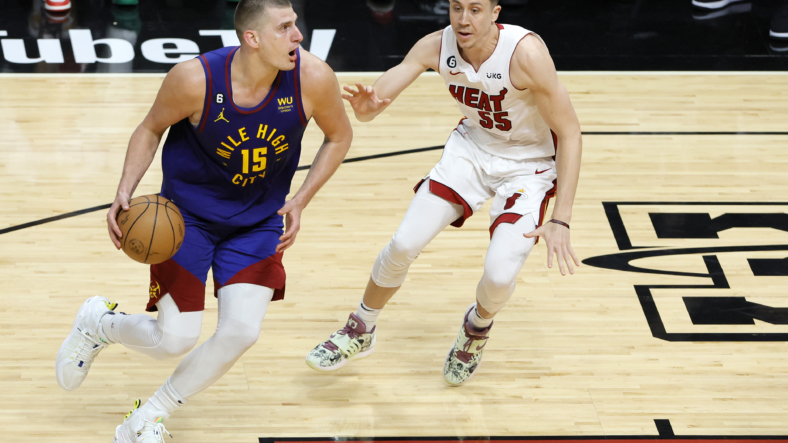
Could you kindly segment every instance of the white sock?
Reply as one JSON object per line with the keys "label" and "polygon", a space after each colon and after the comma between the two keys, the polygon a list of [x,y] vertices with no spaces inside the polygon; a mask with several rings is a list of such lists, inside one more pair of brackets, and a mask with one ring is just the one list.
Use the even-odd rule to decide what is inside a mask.
{"label": "white sock", "polygon": [[120,343],[120,324],[127,315],[111,312],[109,312],[102,316],[99,322],[99,337],[104,341],[110,344],[115,344]]}
{"label": "white sock", "polygon": [[364,323],[366,327],[366,332],[370,332],[374,328],[376,321],[382,310],[383,309],[375,309],[367,307],[362,301],[359,306],[356,314]]}
{"label": "white sock", "polygon": [[479,314],[477,304],[474,304],[473,309],[469,316],[469,320],[474,328],[480,331],[488,328],[492,324],[493,320],[492,318],[488,319],[484,318]]}
{"label": "white sock", "polygon": [[144,416],[146,420],[154,422],[159,418],[166,419],[177,409],[182,405],[186,403],[186,399],[181,396],[174,388],[169,379],[157,390],[139,410]]}

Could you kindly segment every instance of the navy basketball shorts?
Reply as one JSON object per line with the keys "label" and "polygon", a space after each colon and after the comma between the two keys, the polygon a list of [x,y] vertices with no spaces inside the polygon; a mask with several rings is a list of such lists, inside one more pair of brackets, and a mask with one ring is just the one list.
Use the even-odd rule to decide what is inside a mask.
{"label": "navy basketball shorts", "polygon": [[151,266],[151,281],[146,311],[156,311],[156,302],[163,296],[169,293],[181,312],[204,311],[206,282],[208,270],[212,268],[214,281],[214,296],[218,295],[218,289],[232,284],[243,283],[265,286],[274,289],[274,300],[284,299],[286,274],[282,263],[282,254],[275,251],[282,233],[282,217],[275,214],[251,227],[233,227],[207,221],[181,209],[185,225],[185,239],[178,252],[170,259],[160,264]]}

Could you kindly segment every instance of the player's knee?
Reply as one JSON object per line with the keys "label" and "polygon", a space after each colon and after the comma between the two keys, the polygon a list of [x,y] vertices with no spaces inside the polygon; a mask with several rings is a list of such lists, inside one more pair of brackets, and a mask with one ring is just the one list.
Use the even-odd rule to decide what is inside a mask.
{"label": "player's knee", "polygon": [[388,258],[393,262],[397,264],[410,264],[417,258],[424,246],[417,238],[400,235],[395,235],[392,239],[384,253],[388,252]]}
{"label": "player's knee", "polygon": [[236,334],[234,339],[238,345],[239,348],[244,352],[249,349],[258,341],[260,333],[259,334],[259,329],[255,331],[250,329],[250,330],[244,332],[240,331]]}
{"label": "player's knee", "polygon": [[214,339],[221,343],[221,348],[228,352],[239,356],[248,350],[258,341],[260,333],[260,329],[247,326],[236,325],[237,327],[228,328],[217,330]]}
{"label": "player's knee", "polygon": [[179,357],[184,355],[191,351],[196,345],[199,339],[199,336],[195,336],[191,337],[180,337],[174,338],[168,341],[168,346],[166,347],[170,356],[175,357]]}
{"label": "player's knee", "polygon": [[164,333],[161,341],[157,347],[158,352],[152,355],[155,358],[161,360],[169,359],[179,357],[184,355],[191,351],[196,345],[199,339],[199,334],[188,336],[177,336],[172,334]]}
{"label": "player's knee", "polygon": [[514,291],[516,284],[516,275],[514,278],[502,272],[490,273],[485,272],[477,287],[477,300],[486,311],[494,313],[502,309],[511,297]]}
{"label": "player's knee", "polygon": [[485,271],[482,280],[484,286],[494,293],[498,293],[505,292],[511,289],[513,289],[516,283],[516,274],[514,276],[507,272],[500,270],[496,270],[492,272]]}

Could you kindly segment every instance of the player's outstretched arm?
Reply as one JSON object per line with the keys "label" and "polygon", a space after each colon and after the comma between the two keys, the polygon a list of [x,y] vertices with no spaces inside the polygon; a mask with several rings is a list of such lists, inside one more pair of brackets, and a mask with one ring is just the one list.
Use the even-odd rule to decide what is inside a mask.
{"label": "player's outstretched arm", "polygon": [[128,210],[131,196],[153,160],[164,132],[172,125],[186,118],[199,120],[202,109],[205,92],[205,79],[201,63],[197,59],[177,64],[166,76],[151,109],[143,121],[132,134],[127,151],[122,176],[117,191],[115,200],[108,212],[107,217],[109,236],[116,248],[121,248],[120,238],[122,235],[116,220],[119,210]]}
{"label": "player's outstretched arm", "polygon": [[285,215],[285,233],[275,251],[281,252],[292,246],[300,227],[301,213],[318,191],[336,171],[344,159],[352,142],[353,132],[342,101],[336,76],[329,66],[308,52],[301,49],[302,58],[301,73],[304,106],[308,117],[313,117],[325,136],[324,142],[319,150],[304,182],[296,194],[277,212],[281,215]]}
{"label": "player's outstretched arm", "polygon": [[360,83],[356,83],[356,89],[345,85],[344,90],[348,93],[341,96],[350,102],[359,121],[366,122],[373,120],[379,114],[405,89],[422,73],[430,67],[438,72],[442,30],[426,36],[417,42],[400,64],[392,68],[377,79],[373,86],[365,86]]}
{"label": "player's outstretched arm", "polygon": [[558,140],[558,148],[556,156],[557,180],[556,200],[551,219],[560,221],[564,224],[548,222],[525,236],[530,237],[540,236],[544,238],[548,251],[548,267],[552,268],[554,253],[562,275],[566,275],[566,268],[571,275],[575,272],[572,263],[579,267],[580,263],[571,245],[569,226],[572,215],[572,208],[578,182],[582,150],[582,136],[579,122],[566,89],[559,81],[554,64],[545,45],[536,37],[531,35],[522,40],[516,50],[510,73],[513,84],[519,88],[530,88],[541,115],[550,128],[556,133]]}

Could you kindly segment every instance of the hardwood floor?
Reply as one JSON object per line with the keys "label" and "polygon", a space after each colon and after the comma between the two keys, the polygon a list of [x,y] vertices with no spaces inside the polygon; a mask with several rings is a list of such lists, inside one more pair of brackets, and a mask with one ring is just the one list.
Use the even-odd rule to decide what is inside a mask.
{"label": "hardwood floor", "polygon": [[[513,299],[498,316],[480,371],[465,387],[449,388],[441,379],[442,363],[476,287],[488,242],[489,203],[461,229],[450,228],[429,245],[412,267],[405,284],[380,317],[376,353],[333,374],[317,374],[302,362],[307,352],[341,326],[358,303],[376,255],[392,236],[412,197],[412,187],[440,159],[440,149],[344,164],[306,210],[296,245],[286,253],[287,298],[270,309],[259,341],[217,384],[195,396],[166,423],[176,442],[256,442],[258,437],[505,436],[580,436],[657,435],[654,419],[669,419],[677,435],[788,435],[787,341],[668,341],[655,337],[634,286],[712,285],[712,279],[676,273],[712,274],[702,256],[716,256],[730,288],[651,288],[651,294],[667,333],[788,334],[788,322],[725,325],[693,324],[684,297],[738,297],[773,308],[788,309],[787,275],[754,275],[751,259],[785,259],[788,230],[739,226],[718,231],[718,239],[659,238],[651,214],[702,213],[712,219],[726,213],[786,214],[788,207],[788,75],[564,74],[560,77],[569,90],[585,133],[583,166],[572,222],[572,242],[581,259],[621,253],[602,202],[656,202],[649,205],[618,205],[622,223],[633,246],[649,246],[645,250],[707,248],[701,252],[645,257],[629,264],[674,274],[648,274],[584,265],[570,278],[546,267],[544,244],[539,244],[521,272]],[[4,441],[69,442],[108,441],[136,398],[147,399],[175,368],[175,361],[156,361],[116,345],[103,352],[79,391],[63,392],[54,379],[54,359],[82,301],[98,293],[120,303],[120,311],[142,313],[147,297],[148,269],[117,252],[107,239],[104,209],[0,234],[0,279],[6,292],[0,312],[0,425]],[[2,76],[0,82],[0,230],[112,202],[129,136],[146,113],[161,82],[161,76]],[[438,76],[425,74],[384,114],[368,125],[353,120],[355,139],[348,158],[442,145],[461,116]],[[313,123],[305,136],[301,164],[310,165],[323,136]],[[159,156],[138,188],[137,195],[158,192],[162,180]],[[202,340],[216,327],[216,300],[208,295]],[[371,82],[375,76],[340,74],[340,83]],[[665,205],[657,202],[709,203],[705,205]],[[750,246],[775,246],[772,250],[741,250]],[[307,173],[297,172],[294,190]],[[708,249],[740,247],[726,252]]]}

